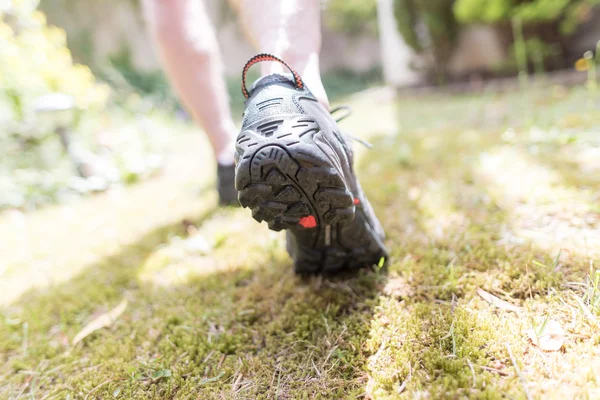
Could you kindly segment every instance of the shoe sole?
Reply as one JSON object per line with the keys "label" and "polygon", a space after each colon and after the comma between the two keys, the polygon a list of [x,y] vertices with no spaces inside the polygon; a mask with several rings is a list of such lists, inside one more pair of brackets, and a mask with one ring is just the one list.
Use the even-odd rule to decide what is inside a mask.
{"label": "shoe sole", "polygon": [[337,272],[344,269],[356,269],[378,262],[381,256],[386,256],[385,249],[376,236],[362,212],[356,212],[356,201],[341,171],[341,162],[322,134],[318,124],[311,118],[305,115],[282,115],[263,119],[249,126],[238,136],[236,144],[236,187],[241,206],[252,210],[252,217],[259,222],[266,221],[270,229],[277,231],[288,228],[293,234],[293,239],[288,238],[288,250],[294,259],[296,272],[303,274],[323,272]]}
{"label": "shoe sole", "polygon": [[[296,242],[291,242],[288,235],[288,253],[297,255],[295,262],[295,271],[299,274],[314,274],[318,273],[335,274],[345,271],[357,270],[369,266],[378,265],[382,258],[387,261],[388,253],[383,243],[379,239],[367,222],[368,220],[362,212],[357,211],[354,221],[344,225],[338,224],[332,228],[332,235],[336,237],[338,247],[331,247],[319,249],[308,248]],[[346,242],[346,246],[339,244],[340,239]]]}
{"label": "shoe sole", "polygon": [[236,148],[238,159],[236,170],[236,187],[240,204],[252,210],[252,216],[259,222],[266,221],[270,229],[277,231],[292,228],[312,228],[351,221],[354,217],[354,198],[330,157],[334,154],[331,150],[327,156],[313,139],[320,131],[315,121],[303,114],[290,118],[270,118],[256,123],[244,130],[237,139]]}

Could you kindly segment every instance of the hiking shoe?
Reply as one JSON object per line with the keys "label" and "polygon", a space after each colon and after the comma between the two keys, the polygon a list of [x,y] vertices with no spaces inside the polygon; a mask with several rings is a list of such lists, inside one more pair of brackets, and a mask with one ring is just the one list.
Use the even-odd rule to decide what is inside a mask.
{"label": "hiking shoe", "polygon": [[[259,222],[266,221],[271,230],[287,229],[287,249],[293,260],[297,273],[333,272],[377,264],[388,254],[384,246],[384,232],[354,174],[351,144],[340,132],[335,120],[304,85],[299,75],[283,61],[271,55],[259,53],[244,66],[242,77],[242,91],[246,99],[241,131],[236,142],[236,171],[235,184],[240,204],[252,210],[252,216]],[[246,73],[251,66],[260,61],[279,61],[291,70],[292,75],[272,74],[259,79],[250,90],[246,90]]]}
{"label": "hiking shoe", "polygon": [[235,164],[227,165],[217,164],[217,189],[219,197],[219,205],[224,206],[239,206],[238,198],[238,194],[235,188]]}

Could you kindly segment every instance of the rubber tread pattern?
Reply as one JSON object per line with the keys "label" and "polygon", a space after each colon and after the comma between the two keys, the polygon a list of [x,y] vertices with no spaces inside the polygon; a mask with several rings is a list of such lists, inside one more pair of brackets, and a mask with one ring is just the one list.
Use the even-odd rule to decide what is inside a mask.
{"label": "rubber tread pattern", "polygon": [[[306,130],[308,124],[313,126],[309,129],[319,130],[311,119],[308,123],[305,114],[284,122],[277,118],[277,124],[262,121],[251,128],[246,130],[238,137],[236,149],[239,161],[236,170],[236,186],[240,203],[244,207],[251,208],[253,217],[259,222],[266,221],[271,229],[277,231],[288,228],[297,228],[301,218],[312,214],[316,219],[318,226],[352,221],[354,214],[353,196],[342,177],[331,164],[327,157],[312,141],[309,135],[299,138]],[[264,135],[264,126],[277,126],[277,131]],[[298,123],[297,119],[302,119],[305,123]]]}
{"label": "rubber tread pattern", "polygon": [[[260,86],[255,87],[246,103],[243,126],[236,143],[236,187],[240,204],[252,210],[252,216],[259,222],[265,221],[273,231],[287,230],[287,249],[294,262],[296,272],[301,274],[330,273],[356,269],[378,263],[382,257],[387,257],[387,251],[383,243],[384,234],[352,170],[352,150],[337,131],[337,126],[327,113],[316,112],[310,101],[318,104],[308,89],[298,90],[276,74],[260,80]],[[305,106],[313,108],[310,115],[299,103],[299,98],[309,99]],[[314,216],[317,225],[299,223],[309,216]],[[264,106],[276,102],[275,106]]]}

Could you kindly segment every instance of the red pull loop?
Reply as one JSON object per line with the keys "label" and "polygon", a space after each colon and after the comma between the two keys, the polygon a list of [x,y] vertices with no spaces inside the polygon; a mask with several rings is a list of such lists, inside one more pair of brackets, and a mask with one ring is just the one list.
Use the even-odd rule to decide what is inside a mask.
{"label": "red pull loop", "polygon": [[261,53],[256,55],[249,60],[245,65],[243,69],[242,78],[242,92],[245,98],[249,98],[249,93],[246,87],[246,75],[249,69],[255,64],[265,61],[275,61],[279,62],[288,68],[292,74],[294,78],[295,86],[298,89],[303,89],[304,85],[302,80],[299,75],[292,67],[282,60],[270,54],[265,53]]}

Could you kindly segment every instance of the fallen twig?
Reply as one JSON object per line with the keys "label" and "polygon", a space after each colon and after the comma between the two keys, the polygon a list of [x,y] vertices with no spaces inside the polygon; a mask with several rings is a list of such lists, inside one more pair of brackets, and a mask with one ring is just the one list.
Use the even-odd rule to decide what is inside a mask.
{"label": "fallen twig", "polygon": [[495,368],[484,366],[478,366],[481,368],[490,372],[496,373],[502,376],[509,376],[509,373],[506,372]]}
{"label": "fallen twig", "polygon": [[99,316],[85,326],[75,337],[72,342],[73,347],[85,338],[92,333],[98,330],[111,325],[125,310],[128,304],[127,299],[123,299],[119,305],[113,309],[106,313]]}
{"label": "fallen twig", "polygon": [[505,343],[505,347],[506,347],[514,367],[516,372],[523,387],[526,396],[528,400],[532,400],[533,398],[529,390],[527,382],[524,376],[522,375],[517,363],[516,359],[513,354],[509,343]]}
{"label": "fallen twig", "polygon": [[407,377],[403,382],[398,389],[398,393],[401,394],[406,388],[412,377],[412,364],[409,363],[409,373]]}
{"label": "fallen twig", "polygon": [[522,309],[489,293],[481,288],[477,288],[477,293],[486,301],[497,308],[504,310],[516,312],[522,311]]}
{"label": "fallen twig", "polygon": [[88,399],[90,395],[103,386],[112,382],[116,380],[114,379],[110,379],[101,383],[95,387],[89,392],[87,394],[84,399],[85,400],[87,400]]}
{"label": "fallen twig", "polygon": [[466,360],[472,373],[473,378],[473,382],[472,387],[475,388],[477,383],[476,376],[473,366],[470,360],[468,359]]}
{"label": "fallen twig", "polygon": [[234,382],[232,386],[231,393],[236,393],[239,387],[239,385],[243,377],[243,374],[239,373],[238,377],[237,378]]}

